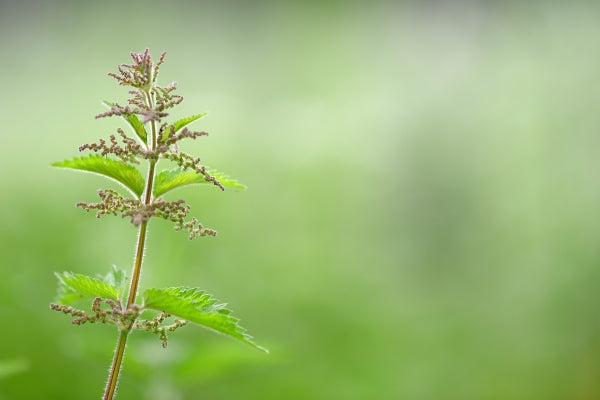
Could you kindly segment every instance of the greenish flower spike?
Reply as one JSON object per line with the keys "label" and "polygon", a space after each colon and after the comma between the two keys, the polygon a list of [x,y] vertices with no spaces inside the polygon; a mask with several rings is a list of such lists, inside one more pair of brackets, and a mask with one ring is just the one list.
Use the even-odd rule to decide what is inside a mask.
{"label": "greenish flower spike", "polygon": [[[168,335],[191,323],[199,325],[242,342],[262,351],[268,351],[257,344],[225,306],[200,290],[187,288],[146,289],[143,294],[143,304],[138,303],[138,292],[145,249],[148,225],[155,216],[170,222],[176,231],[187,231],[189,239],[216,235],[217,231],[203,226],[196,217],[189,217],[190,207],[183,199],[169,200],[163,197],[176,188],[192,185],[203,185],[207,187],[246,189],[244,185],[220,172],[207,168],[200,158],[179,150],[184,142],[207,137],[209,132],[190,130],[189,126],[207,114],[200,113],[168,122],[167,118],[172,109],[183,101],[183,96],[176,94],[176,81],[161,87],[157,79],[160,68],[166,57],[164,52],[155,63],[147,49],[141,53],[131,53],[132,63],[118,65],[118,71],[107,74],[127,89],[130,96],[125,102],[103,102],[109,108],[95,118],[120,117],[127,125],[127,129],[117,128],[116,132],[94,142],[80,145],[78,151],[87,153],[82,156],[53,163],[52,166],[97,174],[118,183],[125,189],[124,193],[108,188],[98,190],[99,202],[78,202],[77,206],[86,211],[94,211],[97,217],[108,215],[118,215],[128,220],[138,229],[137,244],[131,273],[127,280],[125,272],[114,267],[106,275],[93,277],[70,272],[57,273],[58,283],[57,302],[50,305],[51,309],[73,317],[72,323],[78,325],[93,323],[112,324],[118,329],[119,337],[103,398],[109,400],[114,398],[127,341],[132,330],[145,331],[159,336],[163,348],[167,346]],[[91,307],[87,310],[73,307],[74,302],[91,299]],[[140,318],[147,309],[158,315],[148,320]]]}

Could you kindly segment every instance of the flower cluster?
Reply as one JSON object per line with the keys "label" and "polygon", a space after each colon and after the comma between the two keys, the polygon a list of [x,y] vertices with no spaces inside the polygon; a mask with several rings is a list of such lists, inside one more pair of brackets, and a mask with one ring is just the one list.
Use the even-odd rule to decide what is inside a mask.
{"label": "flower cluster", "polygon": [[98,194],[102,201],[97,203],[78,202],[76,206],[88,211],[93,210],[91,209],[97,210],[96,217],[99,218],[103,215],[109,214],[116,215],[118,213],[131,212],[132,210],[136,210],[140,208],[141,204],[140,199],[124,198],[117,192],[111,189],[103,189],[98,190]]}
{"label": "flower cluster", "polygon": [[183,101],[183,97],[173,93],[177,87],[177,83],[173,82],[165,87],[157,86],[156,81],[160,66],[164,61],[166,53],[162,54],[155,66],[147,48],[144,53],[131,53],[134,63],[132,64],[122,64],[118,66],[119,73],[109,73],[109,75],[117,80],[119,85],[132,87],[136,90],[129,91],[132,97],[128,101],[129,106],[123,106],[116,104],[107,112],[97,115],[96,118],[117,115],[121,116],[123,115],[138,114],[144,117],[143,122],[147,123],[151,121],[159,121],[168,115],[164,110],[171,108]]}
{"label": "flower cluster", "polygon": [[[76,325],[82,325],[86,323],[98,323],[111,324],[116,326],[121,330],[140,330],[150,332],[158,335],[161,341],[163,348],[167,347],[167,332],[173,332],[177,329],[186,325],[187,321],[175,318],[171,324],[165,324],[165,321],[172,316],[164,311],[151,320],[143,320],[139,318],[143,308],[134,304],[124,310],[120,302],[109,299],[104,299],[97,297],[93,300],[91,308],[92,313],[77,309],[71,306],[61,305],[54,303],[49,304],[51,309],[75,317],[71,322]],[[109,308],[102,309],[102,302],[107,304]]]}
{"label": "flower cluster", "polygon": [[203,131],[191,131],[186,127],[179,133],[175,135],[175,126],[165,123],[161,126],[158,138],[158,140],[161,146],[168,146],[172,145],[176,146],[177,142],[185,138],[195,139],[202,136],[208,136],[210,133]]}
{"label": "flower cluster", "polygon": [[88,211],[96,210],[97,217],[107,214],[120,214],[124,217],[129,217],[134,225],[138,226],[152,217],[157,216],[173,222],[176,230],[188,230],[190,239],[197,236],[216,235],[215,231],[203,227],[196,218],[185,220],[190,208],[183,200],[169,202],[151,197],[155,164],[161,159],[168,160],[184,170],[192,170],[222,190],[224,186],[216,177],[211,175],[198,157],[179,151],[178,143],[185,139],[195,139],[209,135],[204,131],[193,131],[184,126],[200,117],[198,115],[172,123],[163,122],[162,119],[168,115],[167,110],[180,103],[184,98],[174,93],[176,86],[176,81],[162,88],[156,82],[157,75],[165,57],[164,52],[155,65],[147,49],[142,53],[131,53],[133,64],[119,64],[117,73],[109,73],[120,85],[131,87],[128,105],[106,103],[110,107],[108,111],[97,115],[96,118],[115,116],[123,117],[133,129],[136,138],[129,137],[121,128],[117,129],[118,136],[113,134],[109,136],[109,140],[101,139],[97,142],[84,144],[79,147],[80,151],[91,151],[106,157],[112,156],[124,164],[139,164],[141,160],[147,160],[150,164],[149,178],[144,189],[146,194],[134,199],[124,198],[112,189],[98,191],[101,201],[97,203],[80,202],[76,205]]}
{"label": "flower cluster", "polygon": [[[76,318],[72,320],[72,324],[81,325],[87,323],[104,323],[116,325],[119,329],[130,330],[138,318],[142,310],[140,307],[134,304],[124,311],[120,302],[109,299],[103,299],[97,296],[93,301],[91,307],[93,314],[88,313],[70,306],[53,303],[49,305],[52,310],[63,312],[65,314],[69,314]],[[110,308],[103,310],[101,305],[103,300]]]}
{"label": "flower cluster", "polygon": [[122,86],[131,86],[140,89],[148,89],[151,83],[155,83],[158,72],[160,67],[164,61],[167,52],[163,52],[158,62],[154,66],[148,48],[142,53],[130,53],[134,62],[133,64],[122,64],[118,66],[120,75],[111,72],[107,75],[114,77]]}
{"label": "flower cluster", "polygon": [[107,145],[106,140],[100,139],[98,143],[84,144],[79,147],[79,151],[90,150],[94,152],[99,153],[103,156],[110,154],[114,155],[124,162],[139,164],[136,156],[140,155],[145,158],[149,158],[149,152],[144,149],[136,140],[127,136],[121,128],[117,128],[117,132],[119,133],[122,142],[124,146],[119,145],[115,136],[111,134],[109,137],[110,141],[110,145]]}
{"label": "flower cluster", "polygon": [[96,210],[96,217],[99,218],[104,215],[108,214],[117,215],[119,212],[123,218],[128,217],[135,226],[139,226],[142,222],[146,222],[151,218],[155,216],[173,222],[175,231],[184,230],[188,231],[190,240],[198,236],[216,236],[217,232],[211,229],[203,227],[195,217],[188,221],[185,220],[190,210],[190,206],[186,204],[184,200],[167,201],[159,199],[154,201],[149,204],[145,204],[138,199],[128,198],[122,197],[119,193],[114,190],[108,189],[102,189],[98,191],[101,201],[97,203],[78,202],[77,206],[87,211]]}
{"label": "flower cluster", "polygon": [[187,324],[187,321],[174,318],[174,323],[167,325],[162,325],[166,319],[170,317],[171,315],[167,313],[163,312],[151,320],[136,321],[133,327],[135,329],[147,331],[159,335],[163,348],[166,348],[168,339],[167,336],[167,332],[173,332],[177,329]]}
{"label": "flower cluster", "polygon": [[206,166],[200,164],[201,160],[197,157],[194,157],[186,153],[179,152],[175,151],[169,151],[162,154],[162,157],[171,161],[175,162],[176,164],[184,169],[190,169],[194,170],[198,174],[202,174],[205,180],[212,183],[217,186],[222,190],[225,190],[224,186],[213,176],[207,172]]}

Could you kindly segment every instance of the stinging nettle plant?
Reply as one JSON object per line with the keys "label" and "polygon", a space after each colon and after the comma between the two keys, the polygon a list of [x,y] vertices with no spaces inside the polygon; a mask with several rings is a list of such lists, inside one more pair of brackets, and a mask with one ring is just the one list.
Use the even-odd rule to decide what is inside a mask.
{"label": "stinging nettle plant", "polygon": [[[169,115],[166,111],[182,102],[183,97],[174,93],[176,82],[164,87],[157,85],[157,76],[166,53],[154,64],[147,48],[143,53],[131,53],[134,63],[118,65],[118,73],[108,73],[122,86],[131,87],[127,105],[105,102],[108,110],[95,118],[118,116],[124,119],[130,127],[134,137],[128,136],[122,128],[117,129],[118,135],[110,135],[109,140],[101,139],[97,142],[80,146],[79,151],[91,151],[89,155],[51,164],[52,166],[85,171],[101,175],[119,183],[126,191],[126,196],[113,189],[98,190],[100,201],[96,203],[81,202],[76,205],[87,211],[94,210],[98,219],[105,214],[119,215],[130,220],[139,230],[132,273],[129,280],[123,271],[113,266],[106,275],[93,277],[69,272],[57,273],[59,287],[56,303],[51,304],[51,309],[71,315],[73,324],[97,323],[112,324],[118,328],[119,336],[103,399],[108,400],[114,397],[128,336],[134,330],[142,330],[158,335],[163,347],[167,347],[167,335],[191,322],[241,341],[262,351],[269,352],[254,342],[227,308],[202,290],[184,287],[150,288],[143,292],[141,305],[136,302],[142,266],[148,223],[153,216],[173,222],[175,231],[186,230],[190,240],[199,236],[216,236],[216,231],[204,227],[195,217],[187,218],[191,207],[183,200],[167,201],[162,196],[178,187],[194,184],[211,184],[223,190],[227,187],[245,189],[243,185],[221,173],[209,169],[200,163],[200,159],[177,149],[181,140],[208,136],[206,132],[189,130],[187,126],[207,114],[198,114],[169,123],[162,120]],[[90,312],[71,307],[76,300],[92,300]],[[146,180],[136,166],[143,160],[148,163]],[[172,168],[156,171],[159,160],[169,160]]]}

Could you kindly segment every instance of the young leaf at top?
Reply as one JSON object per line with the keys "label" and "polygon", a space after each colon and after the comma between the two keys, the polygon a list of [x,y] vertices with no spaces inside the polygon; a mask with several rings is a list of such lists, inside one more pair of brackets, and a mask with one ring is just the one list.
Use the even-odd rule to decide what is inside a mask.
{"label": "young leaf at top", "polygon": [[134,166],[115,160],[104,157],[100,155],[91,155],[53,163],[51,166],[75,169],[95,173],[111,179],[121,184],[137,197],[141,196],[145,185],[145,181],[142,175]]}
{"label": "young leaf at top", "polygon": [[125,272],[114,265],[112,265],[111,269],[108,274],[102,277],[102,281],[115,288],[120,293],[124,293],[126,286],[127,280]]}
{"label": "young leaf at top", "polygon": [[110,299],[118,301],[121,293],[121,291],[104,280],[80,274],[74,274],[69,272],[55,273],[59,281],[59,286],[57,298],[57,302],[67,305],[72,303],[77,300],[88,298],[100,297],[106,299]]}
{"label": "young leaf at top", "polygon": [[[178,187],[193,184],[208,184],[213,182],[207,182],[203,175],[199,174],[192,170],[185,170],[180,167],[162,171],[156,176],[155,180],[154,195],[157,197],[165,193]],[[246,186],[240,183],[224,174],[217,171],[207,169],[208,174],[214,177],[224,186],[233,188],[246,189]]]}
{"label": "young leaf at top", "polygon": [[154,289],[149,289],[144,292],[144,308],[165,312],[198,324],[217,332],[229,336],[245,343],[257,349],[268,353],[268,350],[254,343],[251,336],[247,334],[245,329],[238,325],[239,319],[230,315],[231,311],[225,308],[226,304],[218,304],[216,300],[209,295],[198,289],[193,288],[174,287],[176,288]]}
{"label": "young leaf at top", "polygon": [[[147,136],[148,136],[143,123],[135,114],[121,114],[121,117],[126,120],[140,140],[145,144],[147,144]],[[112,108],[116,104],[105,101],[104,100],[103,104]]]}

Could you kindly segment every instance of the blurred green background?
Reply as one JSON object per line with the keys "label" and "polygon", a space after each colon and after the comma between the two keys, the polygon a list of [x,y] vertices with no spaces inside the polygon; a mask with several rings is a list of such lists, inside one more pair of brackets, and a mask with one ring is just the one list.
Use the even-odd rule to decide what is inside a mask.
{"label": "blurred green background", "polygon": [[270,356],[193,326],[178,332],[164,351],[156,337],[139,333],[130,339],[118,399],[324,399],[600,399],[600,266],[600,113],[599,7],[592,2],[479,2],[471,1],[377,2],[318,1],[308,2],[89,2],[25,1],[0,4],[0,186],[0,268],[0,399],[100,399],[117,336],[112,326],[72,326],[67,317],[47,309],[55,294],[54,270],[104,274],[113,263],[129,271],[136,239],[136,228],[117,217],[98,220],[73,206],[78,201],[96,201],[96,188],[111,186],[102,179],[50,168],[49,163],[75,156],[79,145],[113,133],[122,123],[116,119],[93,120],[103,109],[100,100],[123,101],[128,93],[105,74],[128,60],[130,51],[169,52],[160,76],[162,84],[177,80],[185,101],[173,113],[174,118],[210,111],[195,127],[212,133],[183,148],[247,184],[250,190],[221,192],[210,187],[185,187],[169,197],[187,199],[202,223],[219,231],[219,236],[191,241],[162,221],[152,221],[141,286],[199,286],[228,303],[259,343],[271,349]]}

